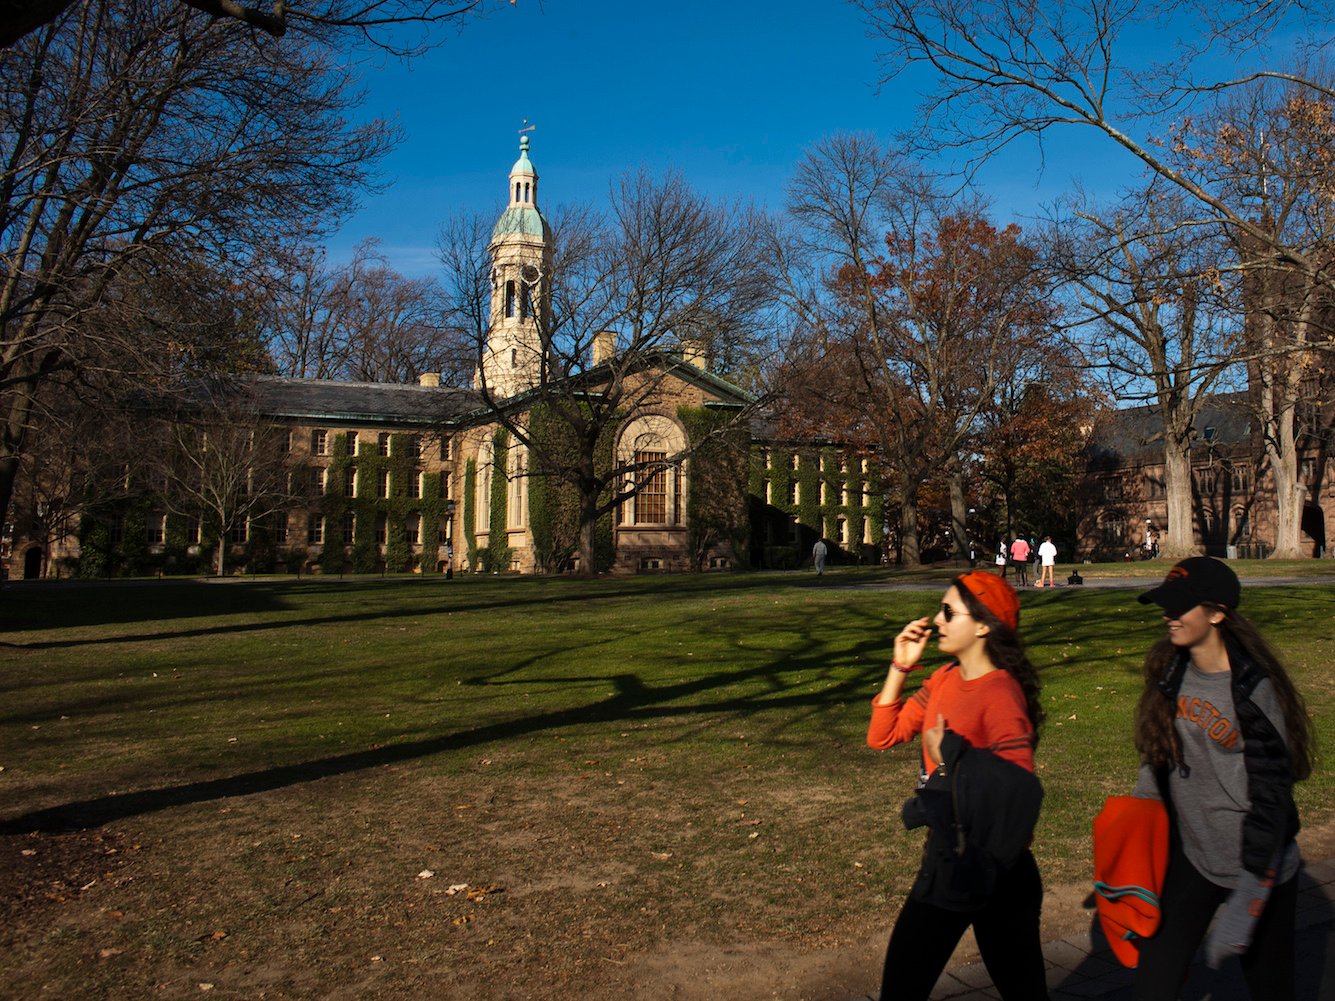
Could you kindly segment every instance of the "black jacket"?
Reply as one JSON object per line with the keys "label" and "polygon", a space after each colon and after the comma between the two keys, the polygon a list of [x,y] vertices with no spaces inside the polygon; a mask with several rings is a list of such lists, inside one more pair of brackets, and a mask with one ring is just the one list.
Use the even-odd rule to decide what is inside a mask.
{"label": "black jacket", "polygon": [[[1300,825],[1292,790],[1294,782],[1288,749],[1281,734],[1251,698],[1258,684],[1267,678],[1266,672],[1234,642],[1229,639],[1227,646],[1230,664],[1231,688],[1235,711],[1244,740],[1244,760],[1250,805],[1243,827],[1242,865],[1249,872],[1263,877],[1272,866],[1276,853],[1296,837]],[[1159,691],[1174,707],[1189,658],[1183,650],[1172,663],[1158,685]],[[1171,804],[1167,769],[1161,769],[1156,777],[1165,802]]]}
{"label": "black jacket", "polygon": [[922,866],[910,894],[914,898],[949,910],[964,911],[978,909],[990,900],[999,874],[1013,867],[1031,842],[1043,796],[1042,785],[1032,772],[989,751],[972,747],[963,737],[947,729],[942,745],[943,767],[932,774],[914,798],[905,803],[901,814],[907,829],[929,826]]}

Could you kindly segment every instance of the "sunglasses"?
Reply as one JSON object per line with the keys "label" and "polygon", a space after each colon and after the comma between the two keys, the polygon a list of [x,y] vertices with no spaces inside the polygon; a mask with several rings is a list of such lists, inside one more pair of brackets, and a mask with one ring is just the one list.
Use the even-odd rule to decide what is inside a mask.
{"label": "sunglasses", "polygon": [[947,603],[943,602],[940,607],[941,615],[947,623],[951,622],[956,615],[965,616],[969,614],[967,611],[956,609]]}

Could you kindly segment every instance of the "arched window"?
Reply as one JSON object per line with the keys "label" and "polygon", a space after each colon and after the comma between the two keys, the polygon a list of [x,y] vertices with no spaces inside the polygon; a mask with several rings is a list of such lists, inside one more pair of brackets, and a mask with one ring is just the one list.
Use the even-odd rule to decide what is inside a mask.
{"label": "arched window", "polygon": [[658,415],[646,415],[629,422],[622,431],[617,450],[617,462],[626,468],[626,479],[637,486],[636,495],[622,506],[620,522],[629,525],[662,526],[682,524],[685,492],[681,464],[672,462],[671,458],[685,450],[686,439],[682,428],[669,418]]}
{"label": "arched window", "polygon": [[505,282],[504,301],[504,316],[512,319],[515,315],[515,304],[516,292],[515,283],[512,279]]}

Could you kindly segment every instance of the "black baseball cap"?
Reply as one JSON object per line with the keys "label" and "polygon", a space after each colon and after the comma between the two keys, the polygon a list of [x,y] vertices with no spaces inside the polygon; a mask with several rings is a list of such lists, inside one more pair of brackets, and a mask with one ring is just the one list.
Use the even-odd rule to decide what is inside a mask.
{"label": "black baseball cap", "polygon": [[1169,616],[1178,617],[1200,604],[1209,603],[1235,609],[1240,602],[1241,590],[1239,579],[1232,569],[1223,562],[1211,557],[1199,556],[1185,559],[1174,565],[1159,586],[1138,596],[1138,602],[1158,604]]}

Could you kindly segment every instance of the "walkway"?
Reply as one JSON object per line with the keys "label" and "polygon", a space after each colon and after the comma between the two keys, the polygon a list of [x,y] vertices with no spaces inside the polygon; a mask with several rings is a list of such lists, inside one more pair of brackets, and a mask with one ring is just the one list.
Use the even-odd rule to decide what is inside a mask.
{"label": "walkway", "polygon": [[[1305,865],[1300,877],[1296,943],[1299,1001],[1335,1001],[1335,860]],[[1130,1001],[1132,973],[1116,961],[1097,927],[1044,945],[1051,1001]],[[1217,971],[1208,969],[1199,954],[1181,1001],[1250,1001],[1237,959],[1231,960]],[[951,968],[941,977],[931,1001],[995,1001],[999,998],[981,961]],[[875,994],[849,1001],[877,1001]],[[1091,909],[1091,925],[1096,925]]]}

